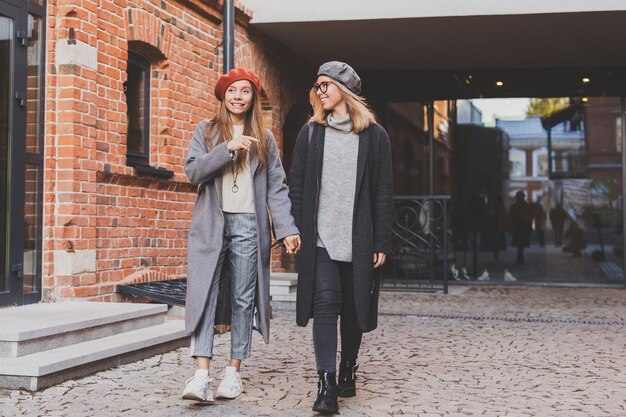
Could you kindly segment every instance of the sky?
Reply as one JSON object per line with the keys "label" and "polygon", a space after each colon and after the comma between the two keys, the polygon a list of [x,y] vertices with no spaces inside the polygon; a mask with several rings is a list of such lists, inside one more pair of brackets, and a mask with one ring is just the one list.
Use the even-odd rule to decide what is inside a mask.
{"label": "sky", "polygon": [[527,98],[506,98],[504,99],[473,99],[472,103],[482,111],[482,119],[485,126],[491,127],[495,126],[495,118],[516,119],[523,119],[530,100]]}

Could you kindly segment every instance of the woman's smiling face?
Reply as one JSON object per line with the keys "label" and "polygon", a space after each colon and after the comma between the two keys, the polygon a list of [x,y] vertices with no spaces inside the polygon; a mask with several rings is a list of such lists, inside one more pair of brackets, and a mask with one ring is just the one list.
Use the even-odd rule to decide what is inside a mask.
{"label": "woman's smiling face", "polygon": [[327,111],[333,110],[337,105],[341,104],[344,100],[342,92],[332,79],[328,77],[324,76],[319,76],[316,81],[315,85],[316,89],[315,91],[322,104],[323,109]]}
{"label": "woman's smiling face", "polygon": [[251,82],[247,80],[240,80],[231,84],[227,89],[224,96],[224,102],[228,111],[237,116],[243,116],[249,109],[252,102],[254,93]]}

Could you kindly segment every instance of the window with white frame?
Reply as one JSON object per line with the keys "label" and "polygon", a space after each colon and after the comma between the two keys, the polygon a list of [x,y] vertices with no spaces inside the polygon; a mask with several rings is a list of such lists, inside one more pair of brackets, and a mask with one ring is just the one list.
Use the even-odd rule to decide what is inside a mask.
{"label": "window with white frame", "polygon": [[510,177],[522,177],[526,176],[526,152],[522,150],[516,149],[509,149],[509,171]]}

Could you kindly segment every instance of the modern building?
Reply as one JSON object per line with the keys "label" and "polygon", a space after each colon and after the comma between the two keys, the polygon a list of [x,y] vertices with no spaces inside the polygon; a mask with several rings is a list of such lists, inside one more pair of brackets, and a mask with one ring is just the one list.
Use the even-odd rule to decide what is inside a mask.
{"label": "modern building", "polygon": [[[489,281],[502,281],[504,276],[523,282],[574,283],[623,286],[623,177],[624,101],[626,58],[617,52],[626,38],[622,23],[626,17],[626,6],[620,1],[493,2],[488,0],[435,2],[393,1],[383,4],[373,0],[334,2],[292,2],[281,0],[248,0],[244,3],[253,10],[252,26],[314,64],[338,58],[352,64],[363,77],[364,92],[392,137],[395,194],[426,195],[449,194],[450,229],[449,236],[452,270],[461,271],[460,279],[490,276]],[[514,98],[564,99],[570,107],[526,119],[536,133],[525,139],[513,131],[513,125],[500,120],[501,127],[482,126],[480,111],[468,105],[467,100]],[[529,201],[544,199],[544,214],[538,213],[532,227],[544,228],[546,242],[536,237],[538,229],[534,230],[525,265],[516,265],[505,216],[492,215],[501,194],[505,213],[512,202],[508,196],[516,190],[526,190]],[[549,213],[558,201],[570,214],[564,225],[565,243],[557,248],[551,235]],[[568,231],[575,221],[585,232],[585,251],[573,259]],[[483,243],[495,227],[498,234],[498,251]],[[415,251],[410,241],[398,243],[396,255]],[[427,210],[421,209],[415,217],[420,219]]]}
{"label": "modern building", "polygon": [[[185,277],[186,236],[195,194],[182,168],[193,127],[218,109],[211,90],[222,70],[222,2],[213,0],[0,0],[0,195],[0,305],[71,299],[120,300],[115,285]],[[619,53],[626,42],[626,5],[620,0],[576,0],[507,2],[450,0],[435,2],[355,0],[333,1],[246,0],[235,3],[235,65],[252,67],[262,77],[265,118],[279,142],[288,170],[295,136],[308,114],[307,92],[320,62],[337,59],[351,63],[363,77],[364,92],[392,139],[396,195],[449,195],[451,216],[464,210],[460,179],[479,184],[481,173],[463,170],[467,163],[459,149],[471,149],[472,143],[460,143],[457,100],[479,98],[536,97],[563,97],[586,101],[583,165],[576,179],[545,175],[545,170],[561,171],[559,139],[536,145],[536,174],[571,199],[589,195],[587,214],[603,220],[586,222],[589,251],[585,253],[575,279],[560,275],[551,267],[518,269],[513,272],[542,281],[579,282],[624,285],[623,275],[608,277],[601,272],[622,263],[623,234],[596,243],[596,231],[623,230],[624,96],[626,84],[626,55]],[[467,269],[469,278],[475,278],[485,263],[483,253],[477,249],[469,256],[455,254],[454,263]],[[291,270],[293,260],[275,252],[273,269]],[[490,187],[503,190],[510,171],[504,168]],[[588,188],[570,185],[573,180],[589,180]],[[536,251],[538,257],[552,259],[557,253]],[[497,268],[511,270],[505,255]],[[497,154],[510,155],[505,140]],[[603,192],[611,197],[594,198]]]}

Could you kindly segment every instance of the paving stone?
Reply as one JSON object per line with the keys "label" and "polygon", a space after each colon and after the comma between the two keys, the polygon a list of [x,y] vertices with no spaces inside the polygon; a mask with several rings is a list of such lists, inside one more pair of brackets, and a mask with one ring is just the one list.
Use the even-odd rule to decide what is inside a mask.
{"label": "paving stone", "polygon": [[[382,293],[380,327],[364,336],[360,359],[357,397],[340,399],[341,417],[382,416],[502,416],[531,417],[626,416],[626,347],[624,339],[626,316],[625,290],[519,287],[473,287],[454,295],[415,293]],[[185,381],[195,369],[187,347],[58,385],[34,394],[22,391],[0,391],[1,416],[75,417],[212,416],[270,416],[289,417],[312,416],[311,407],[316,395],[315,363],[310,328],[296,327],[293,313],[280,311],[273,314],[271,344],[265,345],[257,333],[253,337],[252,357],[243,364],[242,375],[246,392],[238,399],[205,406],[182,401],[179,397]],[[230,347],[229,334],[216,336],[215,359],[212,373],[216,378],[226,365]]]}

